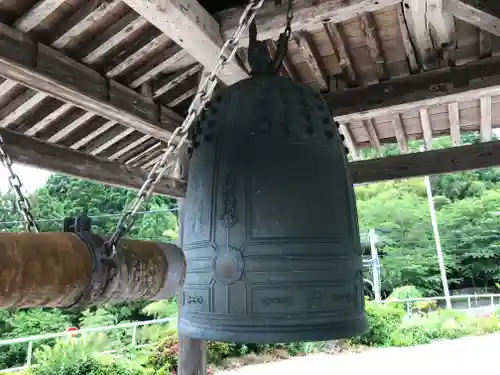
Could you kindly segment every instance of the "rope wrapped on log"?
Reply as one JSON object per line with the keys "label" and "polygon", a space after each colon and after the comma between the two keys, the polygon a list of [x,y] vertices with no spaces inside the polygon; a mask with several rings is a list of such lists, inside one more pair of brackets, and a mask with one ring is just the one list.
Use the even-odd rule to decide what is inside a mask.
{"label": "rope wrapped on log", "polygon": [[[106,278],[96,278],[96,252],[91,243],[81,236],[74,233],[0,233],[0,309],[13,308],[45,307],[82,308],[102,303],[116,303],[140,300],[157,300],[170,298],[180,290],[184,282],[186,265],[184,256],[180,248],[172,244],[132,240],[122,240],[117,250],[118,256],[114,261],[114,267],[106,268]],[[90,234],[99,243],[105,241],[96,234]]]}

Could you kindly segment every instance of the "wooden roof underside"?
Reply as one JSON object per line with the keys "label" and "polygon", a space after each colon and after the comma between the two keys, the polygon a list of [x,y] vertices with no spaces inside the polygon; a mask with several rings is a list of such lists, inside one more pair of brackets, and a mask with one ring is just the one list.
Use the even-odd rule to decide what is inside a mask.
{"label": "wooden roof underside", "polygon": [[[0,124],[0,128],[15,132],[5,136],[13,142],[32,145],[30,153],[17,144],[10,146],[15,160],[83,177],[131,187],[139,187],[147,171],[160,156],[173,129],[181,123],[191,99],[196,92],[202,70],[212,68],[221,45],[233,33],[242,8],[225,10],[212,16],[194,0],[0,0],[0,77]],[[429,149],[434,137],[450,134],[454,145],[459,146],[461,132],[480,131],[484,141],[492,140],[492,129],[500,126],[500,56],[500,24],[497,0],[349,0],[324,0],[316,1],[296,0],[293,35],[281,74],[308,84],[322,92],[341,128],[354,159],[361,147],[379,148],[386,143],[398,143],[402,153],[408,152],[408,139],[424,139]],[[275,52],[275,41],[283,28],[287,5],[265,2],[257,18],[260,39],[266,39],[271,53]],[[245,67],[233,60],[218,77],[227,85],[247,77]],[[174,177],[174,162],[162,193],[182,197],[185,182]],[[240,57],[245,57],[248,38],[246,32],[241,42]],[[53,155],[44,158],[39,153]]]}

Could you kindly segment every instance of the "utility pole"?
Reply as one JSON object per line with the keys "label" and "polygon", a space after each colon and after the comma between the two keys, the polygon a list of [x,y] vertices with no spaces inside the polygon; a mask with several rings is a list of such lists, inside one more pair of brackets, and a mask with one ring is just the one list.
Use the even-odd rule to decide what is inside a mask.
{"label": "utility pole", "polygon": [[446,306],[449,310],[452,308],[446,272],[439,234],[436,213],[432,193],[431,181],[429,176],[425,176],[425,181],[430,212],[435,242],[441,277],[446,302]]}
{"label": "utility pole", "polygon": [[369,235],[371,252],[371,262],[373,278],[373,286],[375,298],[376,301],[381,301],[381,293],[380,270],[380,265],[378,253],[376,245],[377,240],[377,236],[374,229],[370,229]]}

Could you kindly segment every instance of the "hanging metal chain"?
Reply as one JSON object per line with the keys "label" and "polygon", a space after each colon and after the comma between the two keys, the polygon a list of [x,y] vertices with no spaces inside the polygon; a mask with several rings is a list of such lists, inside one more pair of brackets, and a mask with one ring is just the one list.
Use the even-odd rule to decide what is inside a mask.
{"label": "hanging metal chain", "polygon": [[275,57],[272,63],[272,67],[275,72],[279,73],[288,49],[288,43],[291,36],[292,30],[291,24],[293,20],[294,16],[293,8],[294,0],[288,0],[288,5],[286,19],[286,24],[284,32],[280,34],[276,51]]}
{"label": "hanging metal chain", "polygon": [[14,191],[16,195],[16,206],[19,212],[23,217],[26,223],[26,231],[38,233],[39,232],[39,228],[32,213],[32,208],[29,201],[22,191],[23,185],[18,175],[13,171],[13,162],[6,150],[4,140],[0,133],[0,161],[9,173],[8,181],[10,186]]}
{"label": "hanging metal chain", "polygon": [[[168,161],[171,156],[181,149],[187,140],[190,127],[209,101],[217,84],[217,76],[226,63],[232,59],[237,52],[239,41],[244,31],[254,19],[257,12],[263,4],[265,0],[251,0],[241,15],[237,28],[231,38],[226,41],[219,54],[215,66],[211,72],[201,83],[199,89],[190,106],[187,115],[182,124],[173,133],[167,143],[167,147],[165,152],[161,158],[153,167],[135,199],[124,212],[119,220],[117,227],[115,231],[106,244],[106,249],[109,253],[108,256],[113,256],[118,242],[134,224],[136,219],[137,213],[143,203],[147,201],[153,192],[155,187],[161,180],[166,170]],[[176,142],[178,136],[180,140]]]}

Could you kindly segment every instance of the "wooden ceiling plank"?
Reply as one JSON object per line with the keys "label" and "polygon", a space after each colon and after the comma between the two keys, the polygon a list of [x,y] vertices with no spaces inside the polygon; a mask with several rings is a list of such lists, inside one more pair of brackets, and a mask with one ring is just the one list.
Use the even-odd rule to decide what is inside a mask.
{"label": "wooden ceiling plank", "polygon": [[[147,173],[143,170],[92,156],[71,149],[48,143],[4,129],[0,131],[5,143],[6,150],[14,162],[37,167],[50,171],[111,185],[139,190],[147,178]],[[156,193],[176,198],[180,198],[185,195],[185,184],[176,179],[165,176],[155,189]]]}
{"label": "wooden ceiling plank", "polygon": [[349,128],[349,123],[341,123],[339,129],[340,133],[344,136],[344,141],[347,148],[353,159],[354,160],[358,160],[359,156],[357,148],[355,139],[352,134]]}
{"label": "wooden ceiling plank", "polygon": [[[195,0],[124,0],[125,3],[149,21],[161,31],[173,40],[188,53],[209,70],[213,70],[223,43],[219,30],[219,25],[211,15]],[[219,78],[226,84],[232,84],[249,76],[239,65],[234,59],[229,61],[219,74]]]}
{"label": "wooden ceiling plank", "polygon": [[[152,112],[143,112],[141,107],[135,108],[142,103],[136,99],[137,93],[104,78],[94,71],[41,44],[35,45],[25,36],[4,25],[0,25],[0,74],[25,85],[90,112],[163,140],[168,140],[173,129],[180,124],[183,119],[172,111],[162,107],[151,101],[148,105],[156,109]],[[121,101],[117,103],[113,93],[120,94]],[[136,103],[131,106],[125,103]],[[160,113],[167,115],[159,117]],[[161,119],[162,125],[158,125]]]}
{"label": "wooden ceiling plank", "polygon": [[296,34],[294,38],[302,54],[306,60],[309,67],[318,84],[321,91],[328,91],[328,77],[325,73],[322,66],[320,66],[320,62],[314,47],[310,41],[308,36],[305,32],[301,32]]}
{"label": "wooden ceiling plank", "polygon": [[358,75],[354,67],[350,53],[348,52],[347,45],[348,45],[343,32],[341,25],[337,25],[331,22],[324,22],[324,27],[331,44],[339,59],[339,64],[343,71],[345,78],[347,78],[347,83],[351,86],[359,86]]}
{"label": "wooden ceiling plank", "polygon": [[483,142],[487,142],[492,140],[492,115],[491,100],[491,96],[485,96],[480,99],[480,108],[481,118],[480,125],[481,137]]}
{"label": "wooden ceiling plank", "polygon": [[405,18],[403,7],[403,3],[399,4],[401,5],[397,5],[398,19],[402,40],[407,58],[409,67],[412,74],[418,73],[420,71],[420,67],[416,53],[413,45]]}
{"label": "wooden ceiling plank", "polygon": [[380,140],[374,125],[373,120],[371,118],[364,120],[363,123],[368,134],[369,136],[371,146],[377,150],[377,154],[380,155],[382,154],[382,149]]}
{"label": "wooden ceiling plank", "polygon": [[169,48],[168,52],[169,56],[160,64],[156,66],[142,75],[138,78],[131,82],[130,87],[134,88],[138,87],[144,83],[149,81],[159,75],[169,67],[173,65],[186,58],[187,52],[177,45],[175,44]]}
{"label": "wooden ceiling plank", "polygon": [[386,63],[380,40],[375,22],[371,13],[363,13],[360,18],[361,20],[361,27],[365,36],[366,43],[370,57],[375,66],[375,67],[379,81],[384,81],[389,79],[390,75]]}
{"label": "wooden ceiling plank", "polygon": [[48,127],[56,121],[60,119],[71,111],[74,107],[69,103],[65,103],[53,112],[47,116],[41,119],[35,124],[26,131],[25,130],[25,134],[30,136],[34,136]]}
{"label": "wooden ceiling plank", "polygon": [[423,133],[424,142],[427,150],[431,150],[433,146],[433,134],[430,120],[428,110],[424,108],[420,110],[420,120]]}
{"label": "wooden ceiling plank", "polygon": [[60,49],[66,48],[73,43],[75,39],[82,34],[96,22],[107,17],[119,8],[123,6],[122,2],[119,0],[101,1],[93,1],[91,0],[78,10],[77,12],[69,21],[71,25],[57,37],[51,45],[55,48]]}
{"label": "wooden ceiling plank", "polygon": [[448,112],[450,127],[450,133],[453,146],[460,146],[461,142],[460,118],[460,117],[458,104],[459,103],[456,102],[448,104]]}
{"label": "wooden ceiling plank", "polygon": [[5,81],[0,84],[0,97],[6,95],[18,85],[17,82],[10,80],[6,79]]}
{"label": "wooden ceiling plank", "polygon": [[40,105],[41,102],[49,96],[47,94],[39,92],[33,96],[7,115],[7,116],[0,120],[0,128],[5,128],[17,121],[24,116],[29,112],[33,110]]}
{"label": "wooden ceiling plank", "polygon": [[135,131],[135,129],[129,128],[128,128],[122,132],[103,144],[90,152],[90,154],[96,156],[108,149],[113,145],[125,138],[131,134]]}
{"label": "wooden ceiling plank", "polygon": [[68,0],[39,0],[31,9],[18,19],[14,22],[14,27],[19,30],[27,33],[31,31],[41,24],[41,23],[55,11],[56,11],[59,6]]}
{"label": "wooden ceiling plank", "polygon": [[500,8],[498,0],[483,0],[479,1],[475,0],[444,0],[444,10],[450,13],[457,18],[469,23],[496,36],[500,36]]}
{"label": "wooden ceiling plank", "polygon": [[123,24],[117,25],[121,28],[114,34],[101,43],[98,44],[93,50],[89,52],[83,57],[82,61],[87,64],[94,64],[101,61],[101,60],[106,54],[125,40],[131,35],[147,26],[150,23],[142,17],[138,17],[134,14],[130,15],[136,17],[135,21],[129,22],[125,22],[124,26]]}
{"label": "wooden ceiling plank", "polygon": [[148,135],[146,135],[142,136],[142,137],[122,148],[118,151],[109,157],[108,159],[113,160],[115,160],[126,154],[141,144],[145,142],[152,137]]}
{"label": "wooden ceiling plank", "polygon": [[464,171],[500,166],[500,141],[493,142],[481,143],[472,145],[429,151],[362,161],[350,163],[350,169],[353,182],[356,184],[424,176]]}
{"label": "wooden ceiling plank", "polygon": [[202,67],[200,64],[196,64],[186,69],[172,74],[164,84],[157,88],[154,92],[154,98],[157,98],[176,87],[187,79],[200,71]]}
{"label": "wooden ceiling plank", "polygon": [[[305,0],[296,0],[294,3],[294,17],[291,24],[292,30],[310,30],[317,29],[318,25],[327,20],[333,23],[338,23],[349,20],[358,16],[364,12],[373,12],[398,3],[402,0],[353,0],[349,1],[341,0],[327,0],[320,2]],[[263,7],[258,13],[256,17],[256,22],[260,40],[277,39],[283,31],[283,22],[286,18],[287,10],[287,1],[277,5],[273,2],[269,1],[264,3]],[[226,40],[234,33],[243,8],[239,7],[220,12],[215,16],[219,20],[221,27],[221,33],[224,40]],[[248,29],[242,35],[240,42],[240,46],[248,46],[249,38]]]}
{"label": "wooden ceiling plank", "polygon": [[118,124],[114,121],[109,121],[104,124],[83,138],[76,142],[70,146],[71,149],[78,150],[86,145],[94,139],[101,135],[112,128]]}
{"label": "wooden ceiling plank", "polygon": [[399,114],[398,114],[393,117],[393,119],[392,124],[399,147],[402,154],[406,154],[409,150],[408,145],[408,140],[401,118]]}

